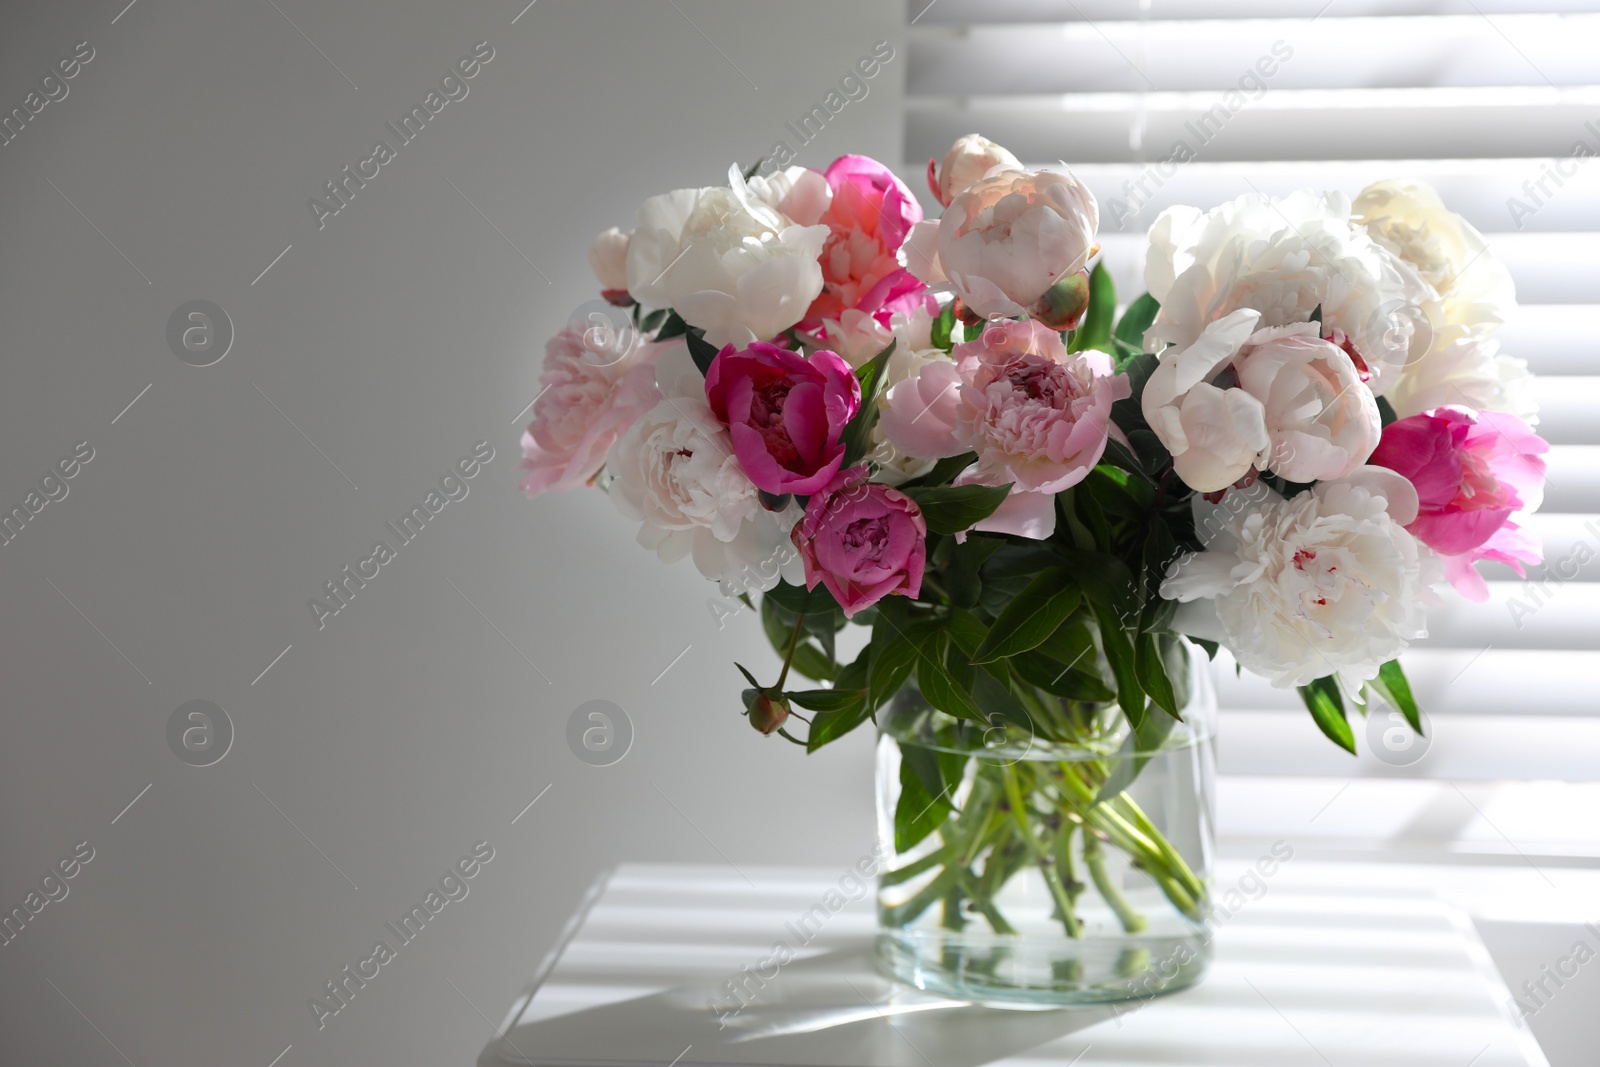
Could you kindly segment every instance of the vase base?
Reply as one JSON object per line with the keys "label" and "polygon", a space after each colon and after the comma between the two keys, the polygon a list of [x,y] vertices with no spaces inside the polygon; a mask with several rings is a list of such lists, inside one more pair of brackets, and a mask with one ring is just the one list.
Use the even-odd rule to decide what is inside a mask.
{"label": "vase base", "polygon": [[1092,939],[1076,942],[1053,939],[1048,942],[1010,936],[967,936],[884,930],[878,934],[875,952],[879,971],[887,977],[930,993],[997,1008],[1036,1010],[1081,1005],[1143,1001],[1188,987],[1201,979],[1210,965],[1211,947],[1199,937],[1137,937]]}

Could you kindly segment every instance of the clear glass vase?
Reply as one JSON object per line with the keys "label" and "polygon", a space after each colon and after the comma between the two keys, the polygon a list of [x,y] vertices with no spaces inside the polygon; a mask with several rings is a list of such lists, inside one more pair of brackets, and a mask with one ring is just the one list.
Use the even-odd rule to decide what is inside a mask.
{"label": "clear glass vase", "polygon": [[1180,722],[1151,705],[1137,733],[1115,704],[1074,701],[1039,691],[1017,691],[1028,716],[992,714],[990,724],[955,719],[931,708],[914,685],[907,685],[880,717],[877,788],[880,849],[878,962],[885,974],[919,988],[961,1000],[1002,1006],[1041,1007],[1147,998],[1192,984],[1207,970],[1211,953],[1206,927],[1214,843],[1214,765],[1215,697],[1204,655],[1184,642],[1176,647],[1187,660]]}

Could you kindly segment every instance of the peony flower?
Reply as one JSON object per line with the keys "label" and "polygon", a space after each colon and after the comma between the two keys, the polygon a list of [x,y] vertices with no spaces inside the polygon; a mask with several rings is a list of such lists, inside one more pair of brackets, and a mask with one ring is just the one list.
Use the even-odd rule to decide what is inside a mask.
{"label": "peony flower", "polygon": [[898,383],[916,378],[928,364],[936,362],[950,364],[952,359],[943,349],[932,347],[924,332],[919,345],[915,337],[915,328],[897,331],[895,338],[899,343],[885,367],[884,387],[876,399],[880,415],[871,432],[866,458],[872,465],[875,480],[891,486],[898,485],[927,473],[936,463],[935,458],[912,455],[898,448],[887,434],[881,417],[889,408],[888,394]]}
{"label": "peony flower", "polygon": [[796,505],[775,514],[761,506],[757,490],[735,457],[729,435],[712,413],[704,397],[704,380],[682,343],[664,346],[655,367],[659,400],[614,443],[606,461],[612,480],[608,490],[619,511],[641,524],[637,541],[668,563],[690,554],[702,575],[719,582],[725,595],[770,589],[781,579],[796,583],[803,579],[803,569],[787,535],[801,513]]}
{"label": "peony flower", "polygon": [[1033,321],[1003,321],[990,324],[977,340],[955,346],[954,362],[930,361],[915,376],[891,387],[881,424],[888,439],[906,455],[937,459],[975,450],[978,461],[958,478],[958,484],[1015,485],[1014,494],[1036,494],[1034,500],[1013,502],[979,527],[1046,537],[1054,527],[1053,495],[1084,479],[1103,454],[1109,434],[1111,404],[1131,394],[1126,375],[1114,375],[1111,356],[1092,350],[1069,355],[1057,333]]}
{"label": "peony flower", "polygon": [[941,221],[916,226],[906,248],[909,269],[928,284],[949,282],[973,314],[990,319],[1024,315],[1059,279],[1082,270],[1099,246],[1093,241],[1098,224],[1098,206],[1092,193],[1073,177],[1051,172],[1000,171],[980,180],[954,197]]}
{"label": "peony flower", "polygon": [[819,350],[808,356],[769,343],[757,342],[742,350],[724,346],[712,362],[705,379],[705,394],[715,416],[727,425],[734,451],[748,477],[759,488],[773,494],[809,495],[824,487],[838,471],[844,456],[841,432],[860,407],[860,383],[844,360],[831,351]]}
{"label": "peony flower", "polygon": [[1401,419],[1443,406],[1457,405],[1479,410],[1504,411],[1517,416],[1531,425],[1536,425],[1538,406],[1532,395],[1532,378],[1523,359],[1501,354],[1497,339],[1467,335],[1434,347],[1421,358],[1409,365],[1386,397]]}
{"label": "peony flower", "polygon": [[1362,465],[1378,442],[1382,422],[1375,402],[1351,356],[1312,323],[1256,330],[1259,312],[1242,308],[1210,324],[1192,346],[1167,348],[1147,383],[1140,402],[1146,419],[1173,457],[1175,470],[1186,484],[1203,493],[1220,491],[1257,469],[1272,471],[1294,482],[1309,482],[1342,477]]}
{"label": "peony flower", "polygon": [[1522,563],[1541,563],[1543,556],[1537,541],[1511,521],[1513,515],[1535,511],[1543,498],[1545,462],[1541,457],[1550,447],[1516,416],[1495,412],[1472,413],[1464,409],[1446,407],[1396,421],[1386,428],[1371,462],[1402,474],[1413,484],[1419,496],[1419,515],[1405,528],[1443,558],[1446,578],[1464,595],[1480,603],[1488,598],[1487,585],[1471,564],[1482,558],[1509,564],[1523,575]]}
{"label": "peony flower", "polygon": [[824,584],[849,618],[892,593],[917,597],[926,563],[926,524],[915,502],[895,489],[868,482],[864,466],[838,472],[823,490],[810,497],[804,517],[790,534],[803,562],[807,589]]}
{"label": "peony flower", "polygon": [[1163,212],[1151,228],[1145,268],[1146,286],[1162,306],[1146,337],[1146,350],[1157,351],[1162,343],[1191,346],[1209,324],[1241,308],[1259,312],[1259,326],[1276,327],[1306,322],[1320,306],[1325,331],[1340,328],[1370,370],[1373,395],[1383,395],[1396,381],[1406,363],[1428,349],[1433,340],[1427,306],[1437,296],[1415,270],[1350,221],[1348,200],[1343,194],[1300,191],[1278,201],[1251,193],[1205,214],[1182,205]]}
{"label": "peony flower", "polygon": [[1482,235],[1461,216],[1448,210],[1434,188],[1416,181],[1382,181],[1364,188],[1352,205],[1352,216],[1376,241],[1414,267],[1442,298],[1444,324],[1462,333],[1482,335],[1502,325],[1515,302],[1514,287],[1508,269],[1491,254]]}
{"label": "peony flower", "polygon": [[654,362],[660,346],[643,341],[631,328],[616,330],[597,314],[592,325],[586,329],[564,328],[547,343],[539,396],[533,404],[532,420],[522,437],[521,488],[530,498],[548,490],[567,490],[589,483],[599,471],[612,444],[657,398],[654,382]]}
{"label": "peony flower", "polygon": [[800,327],[808,332],[819,332],[827,319],[836,322],[851,310],[863,312],[886,324],[891,315],[923,303],[926,286],[902,266],[897,255],[913,225],[922,220],[921,207],[903,183],[885,166],[865,156],[845,155],[831,163],[824,176],[832,193],[827,211],[820,220],[831,230],[819,258],[824,280],[823,291],[811,305]]}
{"label": "peony flower", "polygon": [[997,167],[1013,170],[1022,170],[1022,164],[1013,154],[1003,147],[977,134],[968,134],[957,139],[939,164],[930,158],[927,173],[928,185],[936,200],[943,206],[948,207],[955,196],[970,187]]}
{"label": "peony flower", "polygon": [[616,303],[628,297],[627,256],[631,235],[614,226],[599,234],[589,250],[589,262],[607,300]]}
{"label": "peony flower", "polygon": [[830,231],[823,225],[800,225],[776,206],[784,203],[806,214],[822,205],[822,196],[800,175],[785,174],[745,183],[736,166],[730,169],[728,188],[683,189],[647,199],[641,207],[627,254],[627,289],[636,301],[654,307],[673,307],[689,325],[703,329],[708,343],[719,346],[771,339],[799,322],[822,289],[822,273],[817,260]]}
{"label": "peony flower", "polygon": [[1208,527],[1221,517],[1208,548],[1173,565],[1159,591],[1163,597],[1184,602],[1173,625],[1183,632],[1223,641],[1243,666],[1283,689],[1337,673],[1351,690],[1376,676],[1381,665],[1399,655],[1415,639],[1426,636],[1426,608],[1438,561],[1403,528],[1417,517],[1418,494],[1408,481],[1386,468],[1366,466],[1342,480],[1323,482],[1287,500],[1261,488],[1265,501],[1252,507],[1232,490],[1207,520],[1197,515],[1197,526]]}

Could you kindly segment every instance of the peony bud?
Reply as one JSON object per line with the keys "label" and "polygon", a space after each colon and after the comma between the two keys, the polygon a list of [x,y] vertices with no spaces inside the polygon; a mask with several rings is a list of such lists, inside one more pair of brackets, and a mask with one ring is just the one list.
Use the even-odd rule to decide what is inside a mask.
{"label": "peony bud", "polygon": [[1075,328],[1087,309],[1090,294],[1089,275],[1087,271],[1080,271],[1062,278],[1052,285],[1027,311],[1030,317],[1053,330],[1060,332]]}
{"label": "peony bud", "polygon": [[757,693],[749,706],[749,720],[752,726],[765,735],[770,735],[782,726],[791,713],[786,701],[780,697],[775,698],[763,693]]}

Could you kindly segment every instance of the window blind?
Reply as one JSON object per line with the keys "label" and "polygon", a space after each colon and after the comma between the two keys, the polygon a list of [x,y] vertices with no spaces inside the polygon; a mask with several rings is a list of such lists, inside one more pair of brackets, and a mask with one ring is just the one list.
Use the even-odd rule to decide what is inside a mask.
{"label": "window blind", "polygon": [[982,132],[1032,165],[1069,165],[1100,199],[1105,262],[1124,300],[1142,291],[1144,231],[1164,208],[1181,202],[1207,209],[1252,190],[1277,197],[1306,186],[1357,192],[1372,181],[1398,176],[1426,181],[1484,235],[1515,278],[1520,308],[1501,333],[1501,350],[1528,360],[1541,410],[1539,431],[1551,444],[1546,502],[1528,525],[1544,538],[1546,561],[1523,581],[1505,566],[1489,566],[1490,600],[1476,605],[1449,591],[1430,617],[1431,633],[1402,658],[1438,739],[1417,763],[1343,756],[1315,731],[1294,693],[1273,689],[1219,655],[1216,670],[1225,723],[1223,766],[1230,773],[1600,779],[1600,339],[1600,145],[1600,0],[933,0],[909,0],[905,180],[920,192],[927,162],[963,133]]}

